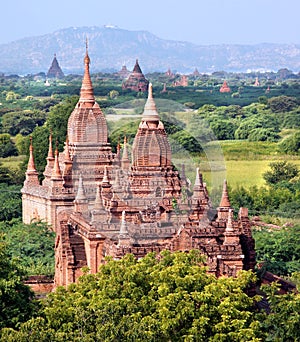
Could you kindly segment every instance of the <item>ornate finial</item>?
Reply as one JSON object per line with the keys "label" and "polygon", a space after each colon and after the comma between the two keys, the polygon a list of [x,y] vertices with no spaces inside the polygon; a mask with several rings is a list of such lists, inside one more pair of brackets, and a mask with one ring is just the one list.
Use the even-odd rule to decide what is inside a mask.
{"label": "ornate finial", "polygon": [[226,180],[224,180],[222,196],[220,204],[219,208],[220,207],[226,207],[230,208],[231,206],[229,199],[227,187],[227,183]]}
{"label": "ornate finial", "polygon": [[59,164],[59,157],[58,146],[58,142],[56,139],[56,141],[55,158],[53,170],[52,174],[51,179],[62,179],[62,176]]}
{"label": "ornate finial", "polygon": [[153,98],[153,88],[152,83],[149,83],[148,90],[148,98],[145,105],[143,115],[142,120],[147,121],[159,121],[159,116],[157,110],[156,105]]}
{"label": "ornate finial", "polygon": [[126,220],[126,213],[123,209],[122,214],[121,223],[120,232],[121,233],[119,233],[121,237],[128,235],[128,230]]}
{"label": "ornate finial", "polygon": [[29,150],[30,154],[29,155],[29,159],[27,168],[27,172],[36,172],[36,169],[34,160],[33,151],[32,136],[30,136],[30,143]]}
{"label": "ornate finial", "polygon": [[203,184],[202,176],[199,170],[199,168],[197,168],[196,171],[196,173],[195,186],[202,186]]}
{"label": "ornate finial", "polygon": [[102,183],[109,183],[108,174],[107,166],[105,165],[103,178]]}
{"label": "ornate finial", "polygon": [[79,178],[77,194],[75,200],[76,201],[82,200],[86,200],[85,191],[84,191],[82,175],[80,174]]}
{"label": "ornate finial", "polygon": [[47,157],[48,159],[52,159],[54,158],[53,154],[52,143],[52,131],[50,131],[49,140],[48,156]]}
{"label": "ornate finial", "polygon": [[69,148],[69,140],[67,136],[65,144],[65,152],[64,150],[65,156],[65,162],[71,162],[71,160]]}
{"label": "ornate finial", "polygon": [[227,223],[226,228],[226,232],[232,232],[234,231],[232,222],[233,216],[233,209],[229,209]]}
{"label": "ornate finial", "polygon": [[86,54],[88,54],[88,39],[86,35]]}
{"label": "ornate finial", "polygon": [[123,152],[121,161],[121,165],[122,169],[127,170],[129,169],[130,165],[130,161],[128,155],[127,142],[127,138],[125,135],[124,137]]}
{"label": "ornate finial", "polygon": [[95,196],[94,208],[97,209],[102,209],[104,208],[103,203],[102,195],[101,190],[101,184],[97,184],[96,197]]}

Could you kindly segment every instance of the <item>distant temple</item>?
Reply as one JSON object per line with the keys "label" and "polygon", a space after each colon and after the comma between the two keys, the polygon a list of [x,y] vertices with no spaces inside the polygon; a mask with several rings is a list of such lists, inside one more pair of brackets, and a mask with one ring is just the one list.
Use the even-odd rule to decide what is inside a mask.
{"label": "distant temple", "polygon": [[254,86],[260,86],[260,84],[257,76],[255,80]]}
{"label": "distant temple", "polygon": [[136,63],[133,70],[130,74],[128,78],[124,83],[123,81],[122,88],[125,89],[130,89],[137,92],[147,92],[149,82],[145,77],[142,72],[137,59],[136,59]]}
{"label": "distant temple", "polygon": [[196,67],[192,75],[196,77],[199,77],[200,75],[200,74],[197,68]]}
{"label": "distant temple", "polygon": [[173,72],[172,72],[170,68],[169,68],[165,74],[167,77],[172,78],[175,76]]}
{"label": "distant temple", "polygon": [[57,60],[56,55],[55,53],[54,56],[54,57],[51,65],[47,73],[47,78],[55,78],[59,79],[64,77],[64,74],[61,69]]}
{"label": "distant temple", "polygon": [[121,70],[117,72],[117,76],[118,76],[123,79],[125,79],[130,75],[130,71],[127,68],[125,64],[124,64],[121,69]]}
{"label": "distant temple", "polygon": [[227,93],[231,92],[231,90],[226,81],[225,79],[223,83],[223,84],[220,89],[220,92],[223,93]]}
{"label": "distant temple", "polygon": [[174,81],[173,85],[176,87],[180,86],[185,87],[189,86],[188,85],[188,77],[186,75],[182,75],[180,79],[175,81]]}
{"label": "distant temple", "polygon": [[[76,281],[82,273],[82,267],[88,266],[92,273],[97,272],[101,264],[105,262],[105,256],[111,256],[115,259],[121,258],[129,252],[139,259],[150,252],[172,251],[198,249],[205,257],[208,272],[218,276],[235,276],[240,269],[253,269],[255,265],[254,241],[251,234],[251,225],[246,208],[240,208],[237,218],[233,215],[225,180],[219,208],[213,208],[207,189],[199,169],[195,170],[195,179],[193,187],[186,177],[184,164],[180,173],[172,164],[171,148],[164,125],[160,119],[153,96],[151,83],[148,89],[148,97],[132,147],[130,159],[126,138],[122,150],[119,144],[116,154],[112,152],[108,139],[108,130],[105,116],[95,99],[89,69],[90,59],[87,50],[84,61],[84,73],[79,100],[69,118],[64,151],[59,153],[57,149],[53,152],[51,135],[49,139],[49,147],[46,167],[44,171],[44,179],[41,184],[35,167],[32,140],[30,144],[30,154],[22,193],[23,221],[29,223],[35,219],[41,219],[49,223],[56,234],[55,247],[55,285],[67,285]],[[140,74],[139,67],[135,67],[135,74]]]}

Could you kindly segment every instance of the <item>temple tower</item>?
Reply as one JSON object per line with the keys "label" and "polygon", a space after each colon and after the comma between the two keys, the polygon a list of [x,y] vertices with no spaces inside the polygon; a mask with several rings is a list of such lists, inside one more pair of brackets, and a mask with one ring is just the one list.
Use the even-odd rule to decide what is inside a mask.
{"label": "temple tower", "polygon": [[132,163],[130,179],[130,183],[131,191],[134,196],[141,197],[154,196],[154,198],[162,198],[165,205],[170,209],[172,198],[178,198],[181,192],[180,179],[177,171],[175,171],[171,161],[171,149],[164,126],[159,117],[153,97],[151,82],[149,85],[148,97],[139,127],[133,143],[132,152]]}
{"label": "temple tower", "polygon": [[54,54],[54,57],[51,65],[47,73],[47,78],[55,78],[60,79],[64,77],[64,74],[61,68],[60,67],[56,57],[56,54]]}
{"label": "temple tower", "polygon": [[125,89],[130,89],[137,92],[146,92],[148,88],[149,82],[145,77],[139,65],[138,60],[136,60],[136,62],[132,72],[129,76],[127,80],[123,83],[122,88]]}

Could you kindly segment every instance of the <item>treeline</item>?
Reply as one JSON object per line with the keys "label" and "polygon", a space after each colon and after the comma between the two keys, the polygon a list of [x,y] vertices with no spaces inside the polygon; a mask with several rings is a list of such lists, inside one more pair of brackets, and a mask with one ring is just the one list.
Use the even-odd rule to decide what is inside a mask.
{"label": "treeline", "polygon": [[[18,288],[17,296],[13,298],[16,289],[10,284],[5,303],[7,309],[0,317],[0,339],[7,342],[38,341],[160,341],[253,341],[297,341],[300,337],[299,333],[300,317],[299,313],[300,297],[299,293],[293,293],[278,295],[276,284],[261,287],[261,295],[250,295],[250,290],[258,281],[251,271],[240,271],[237,277],[219,278],[207,273],[204,260],[199,251],[193,250],[188,253],[179,252],[171,253],[165,250],[159,257],[152,252],[138,261],[130,253],[120,260],[108,259],[106,264],[101,266],[98,274],[89,274],[87,269],[77,283],[66,288],[60,287],[37,305],[30,299],[30,292],[23,287]],[[1,247],[1,264],[4,268],[0,276],[2,280],[12,268],[12,264]],[[15,286],[21,283],[15,278]]]}

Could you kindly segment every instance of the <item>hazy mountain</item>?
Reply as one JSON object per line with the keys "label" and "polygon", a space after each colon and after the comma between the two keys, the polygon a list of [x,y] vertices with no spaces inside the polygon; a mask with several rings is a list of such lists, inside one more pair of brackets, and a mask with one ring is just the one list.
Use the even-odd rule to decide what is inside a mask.
{"label": "hazy mountain", "polygon": [[83,59],[85,52],[85,40],[88,36],[89,44],[89,52],[91,59],[91,72],[107,70],[120,70],[124,62],[130,70],[133,66],[136,58],[138,58],[143,72],[158,71],[165,71],[169,68],[181,72],[192,72],[196,68],[201,72],[210,72],[223,70],[227,71],[268,70],[277,70],[283,68],[287,68],[296,72],[300,71],[300,45],[292,44],[270,44],[244,45],[212,45],[200,46],[188,42],[164,40],[146,31],[131,31],[108,26],[104,27],[83,27],[77,28],[73,27],[59,30],[52,33],[40,36],[26,38],[9,43],[0,45],[0,71],[7,73],[27,74],[28,73],[47,72],[50,66],[55,52],[62,70],[66,73],[83,72]]}

